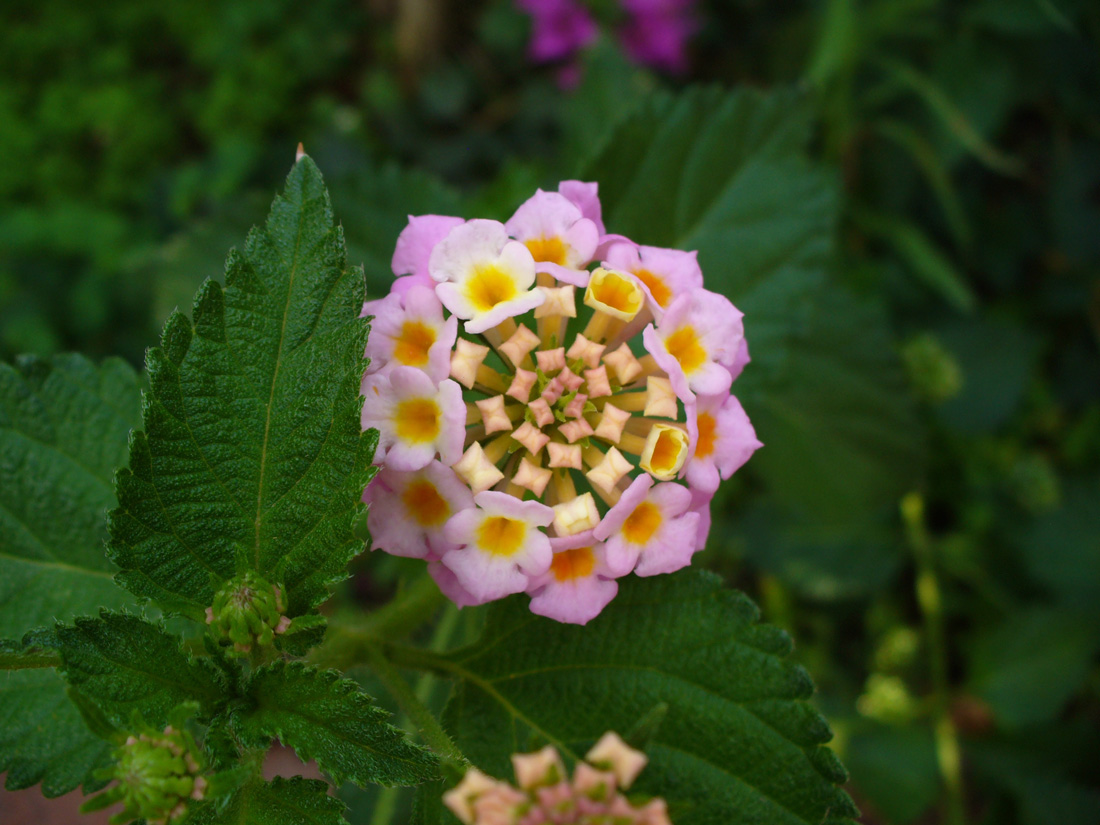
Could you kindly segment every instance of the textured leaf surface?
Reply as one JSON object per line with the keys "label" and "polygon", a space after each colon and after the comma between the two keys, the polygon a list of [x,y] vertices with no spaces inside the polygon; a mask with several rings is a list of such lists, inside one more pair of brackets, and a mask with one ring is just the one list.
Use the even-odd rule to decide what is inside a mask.
{"label": "textured leaf surface", "polygon": [[322,670],[297,663],[278,662],[256,670],[247,688],[252,705],[237,715],[236,725],[242,736],[258,742],[275,737],[294,749],[303,761],[313,760],[338,783],[349,780],[357,784],[410,785],[436,776],[434,754],[406,740],[404,733],[387,722],[389,714],[377,706],[353,681],[341,678],[336,671]]}
{"label": "textured leaf surface", "polygon": [[291,825],[343,825],[345,806],[341,801],[327,794],[328,783],[297,777],[290,779],[277,777],[271,782],[253,782],[238,790],[220,810],[211,805],[198,812],[190,821],[195,825]]}
{"label": "textured leaf surface", "polygon": [[783,342],[809,307],[807,299],[823,281],[823,267],[830,252],[837,213],[837,187],[833,176],[809,164],[803,152],[810,135],[810,108],[794,93],[766,95],[750,91],[727,92],[711,87],[673,96],[660,95],[622,122],[599,152],[582,169],[583,178],[598,181],[608,231],[624,234],[643,244],[698,251],[707,287],[727,295],[746,315],[746,329],[755,361],[772,364],[783,358]]}
{"label": "textured leaf surface", "polygon": [[450,656],[459,684],[444,717],[461,750],[480,768],[500,777],[509,775],[509,753],[534,749],[549,741],[573,759],[581,756],[607,729],[627,734],[658,704],[668,703],[667,714],[646,747],[651,762],[639,780],[638,789],[666,797],[676,825],[732,825],[736,823],[842,823],[857,812],[838,784],[846,774],[833,754],[821,745],[832,737],[825,720],[806,702],[814,689],[806,672],[785,659],[791,646],[788,636],[776,628],[757,624],[758,611],[744,595],[724,590],[715,575],[687,570],[675,575],[625,581],[618,597],[586,628],[564,625],[532,615],[520,598],[492,606],[481,641]]}
{"label": "textured leaf surface", "polygon": [[59,627],[52,634],[63,660],[61,672],[70,684],[95,703],[106,718],[116,726],[125,726],[136,709],[151,726],[160,727],[166,724],[171,710],[183,702],[196,701],[208,711],[223,697],[225,689],[219,674],[206,660],[194,660],[181,650],[178,637],[169,634],[160,627],[136,616],[103,611],[99,618],[78,618],[72,627]]}
{"label": "textured leaf surface", "polygon": [[[65,355],[49,359],[21,358],[14,367],[0,364],[0,637],[18,639],[31,629],[108,606],[120,607],[133,599],[111,581],[113,567],[104,555],[105,513],[113,503],[112,474],[125,460],[128,432],[139,421],[139,381],[131,367],[113,358],[97,367],[81,356]],[[40,783],[46,796],[66,794],[83,782],[92,770],[107,763],[110,745],[90,733],[66,694],[63,679],[51,669],[0,673],[0,771],[7,771],[6,788],[17,789]]]}
{"label": "textured leaf surface", "polygon": [[351,523],[369,475],[374,438],[360,432],[358,387],[362,375],[366,325],[358,316],[364,297],[362,272],[347,269],[342,230],[335,226],[321,175],[306,157],[293,168],[284,194],[276,198],[266,225],[251,231],[243,251],[229,253],[225,287],[209,280],[196,296],[192,321],[177,312],[167,320],[161,346],[149,352],[150,391],[142,414],[145,431],[134,436],[128,469],[118,476],[119,508],[110,515],[111,553],[124,571],[118,579],[133,592],[199,616],[221,581],[234,575],[238,561],[285,586],[291,615],[301,614],[327,598],[327,584],[343,575],[347,562],[363,545],[351,534]]}
{"label": "textured leaf surface", "polygon": [[139,381],[131,367],[113,358],[98,368],[82,356],[66,355],[50,359],[22,358],[14,367],[0,363],[0,637],[20,638],[25,631],[104,606],[120,606],[131,599],[110,580],[114,569],[104,553],[105,514],[114,501],[111,479],[116,468],[124,462],[128,432],[139,422]]}

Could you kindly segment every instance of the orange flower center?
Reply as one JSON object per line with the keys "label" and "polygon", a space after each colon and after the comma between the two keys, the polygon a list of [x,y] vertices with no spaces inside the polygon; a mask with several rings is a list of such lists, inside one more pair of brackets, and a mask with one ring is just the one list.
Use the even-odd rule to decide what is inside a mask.
{"label": "orange flower center", "polygon": [[595,564],[594,553],[590,547],[581,547],[560,552],[555,554],[552,560],[551,569],[555,579],[560,582],[568,581],[589,576],[593,571]]}
{"label": "orange flower center", "polygon": [[438,492],[435,486],[429,481],[421,479],[410,483],[406,488],[402,496],[402,501],[408,511],[421,526],[428,527],[434,527],[440,525],[450,516],[451,512],[449,505]]}

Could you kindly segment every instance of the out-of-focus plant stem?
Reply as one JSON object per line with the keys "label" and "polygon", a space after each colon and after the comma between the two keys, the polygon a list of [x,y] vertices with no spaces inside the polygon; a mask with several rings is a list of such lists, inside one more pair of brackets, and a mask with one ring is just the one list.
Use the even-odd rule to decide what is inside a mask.
{"label": "out-of-focus plant stem", "polygon": [[934,559],[934,549],[925,524],[923,498],[914,491],[902,499],[901,512],[908,539],[916,564],[916,594],[923,618],[927,640],[933,692],[932,701],[937,761],[944,786],[946,807],[945,820],[949,825],[965,825],[966,820],[961,765],[961,752],[957,730],[950,713],[950,696],[947,667],[948,655],[943,619],[941,594]]}

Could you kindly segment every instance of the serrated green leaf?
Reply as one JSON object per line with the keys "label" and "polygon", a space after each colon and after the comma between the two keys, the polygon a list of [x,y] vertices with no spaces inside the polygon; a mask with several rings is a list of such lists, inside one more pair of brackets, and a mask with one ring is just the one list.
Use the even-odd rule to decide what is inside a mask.
{"label": "serrated green leaf", "polygon": [[328,597],[327,585],[345,575],[346,562],[363,548],[350,529],[368,479],[375,436],[360,432],[359,391],[367,326],[358,317],[364,297],[362,272],[347,269],[342,230],[335,226],[321,175],[309,157],[301,159],[290,173],[285,193],[276,198],[266,225],[250,232],[243,252],[229,254],[225,288],[208,280],[196,297],[192,321],[177,312],[167,321],[160,346],[149,351],[150,389],[143,410],[144,431],[133,438],[129,467],[117,476],[119,508],[112,512],[110,552],[123,571],[118,580],[131,591],[199,618],[218,585],[236,573],[238,561],[285,588],[289,616],[301,615]]}
{"label": "serrated green leaf", "polygon": [[619,125],[600,152],[583,167],[581,177],[598,181],[607,230],[629,236],[638,243],[698,251],[706,287],[728,296],[745,314],[747,337],[758,369],[770,370],[783,361],[785,340],[806,315],[812,294],[821,285],[838,215],[838,188],[835,176],[808,163],[804,150],[810,135],[812,110],[804,96],[790,92],[767,95],[747,90],[694,89],[678,96],[658,95]]}
{"label": "serrated green leaf", "polygon": [[83,783],[86,792],[90,792],[104,783],[89,779],[94,771],[110,763],[111,744],[95,736],[86,727],[79,712],[66,695],[64,681],[53,669],[39,669],[0,674],[0,771],[7,771],[5,787],[11,791],[26,788],[41,782],[42,793],[48,797],[60,796],[71,791]]}
{"label": "serrated green leaf", "polygon": [[[104,607],[122,607],[133,599],[111,581],[113,568],[103,551],[106,534],[104,515],[113,502],[112,475],[125,458],[128,432],[138,422],[140,383],[130,366],[111,358],[98,367],[79,355],[61,355],[49,359],[21,358],[14,367],[0,364],[0,635],[19,639],[30,629]],[[0,674],[0,771],[7,771],[6,788],[19,789],[41,782],[46,797],[70,792],[109,761],[110,744],[91,734],[65,693],[65,683],[53,669]],[[99,783],[86,782],[86,790]]]}
{"label": "serrated green leaf", "polygon": [[134,371],[122,361],[109,358],[100,368],[78,355],[61,355],[49,359],[21,358],[14,367],[0,363],[0,618],[0,637],[20,638],[26,631],[105,606],[119,607],[133,600],[112,582],[113,567],[104,553],[104,515],[113,502],[111,479],[116,468],[125,460],[128,432],[138,421],[140,387]]}
{"label": "serrated green leaf", "polygon": [[193,825],[344,825],[344,803],[327,793],[329,785],[322,781],[295,777],[290,779],[277,777],[270,782],[253,782],[240,789],[222,806],[209,805],[198,811],[187,821]]}
{"label": "serrated green leaf", "polygon": [[807,701],[814,689],[806,671],[785,659],[792,645],[781,630],[757,623],[758,611],[745,595],[723,589],[716,575],[686,570],[669,576],[624,580],[617,598],[585,628],[560,624],[531,614],[521,599],[510,599],[490,607],[482,640],[447,657],[458,684],[444,717],[459,747],[480,768],[495,776],[509,776],[509,754],[551,743],[572,759],[579,758],[607,729],[627,733],[663,701],[669,710],[646,747],[650,762],[635,786],[639,791],[664,796],[676,825],[734,825],[738,823],[842,823],[858,813],[844,792],[835,786],[847,778],[835,756],[822,745],[832,737],[827,724]]}
{"label": "serrated green leaf", "polygon": [[73,627],[60,626],[51,634],[64,662],[60,669],[65,679],[86,698],[94,702],[111,723],[125,727],[136,710],[153,727],[164,727],[172,710],[186,701],[198,702],[208,716],[227,692],[220,674],[208,661],[193,659],[181,650],[179,639],[156,625],[136,616],[102,611],[99,618],[78,618]]}
{"label": "serrated green leaf", "polygon": [[353,681],[341,678],[339,672],[307,666],[297,662],[278,662],[257,669],[246,686],[251,705],[238,713],[234,721],[237,731],[245,739],[261,743],[275,737],[295,750],[303,761],[313,760],[338,783],[349,780],[358,784],[409,785],[436,777],[436,759],[431,752],[409,742],[402,731],[387,722],[389,714],[377,706]]}

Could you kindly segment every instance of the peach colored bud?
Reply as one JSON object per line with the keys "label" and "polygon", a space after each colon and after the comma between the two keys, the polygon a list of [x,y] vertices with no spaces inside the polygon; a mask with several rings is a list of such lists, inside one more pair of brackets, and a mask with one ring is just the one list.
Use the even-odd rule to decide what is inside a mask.
{"label": "peach colored bud", "polygon": [[598,364],[606,346],[589,340],[582,334],[578,333],[574,342],[569,349],[567,355],[572,360],[581,359],[588,368],[595,368]]}
{"label": "peach colored bud", "polygon": [[488,490],[504,477],[503,473],[488,459],[479,442],[474,442],[466,451],[453,468],[460,478],[467,483],[475,494]]}
{"label": "peach colored bud", "polygon": [[555,349],[536,352],[536,358],[539,369],[548,374],[555,371],[560,370],[565,366],[565,349],[560,347]]}
{"label": "peach colored bud", "polygon": [[442,797],[444,803],[464,825],[473,825],[475,816],[473,805],[474,800],[497,785],[497,782],[475,768],[469,768],[461,782],[454,788],[444,793]]}
{"label": "peach colored bud", "polygon": [[626,386],[641,374],[642,370],[641,364],[631,351],[628,345],[624,343],[611,353],[604,356],[604,363],[614,370],[619,384]]}
{"label": "peach colored bud", "polygon": [[518,365],[528,353],[532,351],[540,342],[539,337],[525,326],[521,324],[505,343],[501,344],[500,349],[509,359],[513,365]]}
{"label": "peach colored bud", "polygon": [[508,390],[505,394],[523,403],[527,403],[530,397],[530,393],[537,380],[537,375],[532,371],[521,369],[517,369]]}
{"label": "peach colored bud", "polygon": [[610,494],[618,483],[633,467],[615,447],[611,447],[608,452],[600,462],[586,473],[586,477],[592,484],[606,493]]}
{"label": "peach colored bud", "polygon": [[512,423],[504,409],[504,398],[501,394],[487,399],[475,401],[476,405],[481,413],[486,433],[491,433],[501,431],[508,431],[512,429]]}
{"label": "peach colored bud", "polygon": [[476,344],[464,338],[458,338],[451,359],[450,376],[468,389],[471,389],[476,381],[477,372],[489,351],[488,347]]}
{"label": "peach colored bud", "polygon": [[529,490],[540,498],[550,480],[552,475],[550,470],[538,467],[526,459],[522,458],[513,480],[515,484]]}
{"label": "peach colored bud", "polygon": [[647,380],[645,416],[655,416],[676,419],[678,415],[677,400],[669,379],[658,376],[648,376]]}
{"label": "peach colored bud", "polygon": [[591,425],[583,418],[568,421],[559,427],[559,431],[571,444],[581,439],[593,434],[594,431]]}
{"label": "peach colored bud", "polygon": [[648,761],[644,753],[631,748],[612,730],[602,736],[585,757],[588,762],[598,767],[607,767],[614,773],[620,788],[628,789]]}
{"label": "peach colored bud", "polygon": [[531,424],[525,421],[511,436],[522,445],[533,455],[537,455],[551,439]]}
{"label": "peach colored bud", "polygon": [[584,371],[585,379],[587,383],[590,398],[595,398],[608,396],[612,395],[610,384],[605,365],[601,365],[593,369],[588,369]]}
{"label": "peach colored bud", "polygon": [[534,416],[536,425],[541,428],[553,422],[556,419],[550,406],[544,398],[540,397],[529,403],[528,406]]}
{"label": "peach colored bud", "polygon": [[552,442],[547,445],[549,457],[549,467],[554,468],[563,468],[582,469],[582,451],[580,445],[568,445],[557,442]]}
{"label": "peach colored bud", "polygon": [[617,444],[621,438],[625,426],[631,417],[630,413],[619,409],[610,403],[606,403],[604,407],[601,418],[594,432],[596,437],[605,439],[613,443]]}
{"label": "peach colored bud", "polygon": [[559,536],[567,536],[576,534],[595,527],[600,518],[592,493],[585,493],[570,501],[557,504],[553,507],[554,513],[553,526]]}
{"label": "peach colored bud", "polygon": [[538,786],[555,784],[561,781],[565,776],[565,768],[560,756],[553,746],[548,745],[537,752],[526,754],[515,754],[511,757],[518,787],[528,790]]}
{"label": "peach colored bud", "polygon": [[576,317],[576,313],[574,293],[574,287],[570,285],[557,288],[544,287],[543,292],[547,295],[544,303],[535,309],[534,318],[555,316]]}

